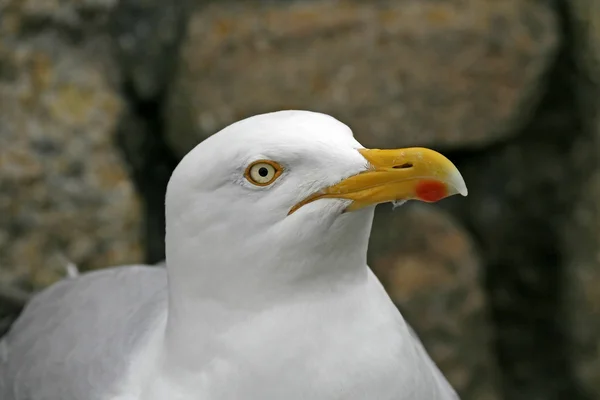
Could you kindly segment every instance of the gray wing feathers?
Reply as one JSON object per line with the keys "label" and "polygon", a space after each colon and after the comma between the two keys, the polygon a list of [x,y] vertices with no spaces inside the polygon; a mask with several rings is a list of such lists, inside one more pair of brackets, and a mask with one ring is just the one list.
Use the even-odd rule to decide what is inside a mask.
{"label": "gray wing feathers", "polygon": [[127,367],[127,355],[132,353],[151,325],[165,312],[166,300],[166,272],[163,268],[132,266],[97,271],[59,282],[34,297],[9,332],[0,342],[0,400],[99,400],[111,390],[123,375]]}

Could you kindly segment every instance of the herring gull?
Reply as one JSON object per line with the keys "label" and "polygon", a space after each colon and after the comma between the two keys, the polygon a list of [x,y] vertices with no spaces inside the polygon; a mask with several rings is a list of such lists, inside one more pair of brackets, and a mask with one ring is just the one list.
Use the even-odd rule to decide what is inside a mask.
{"label": "herring gull", "polygon": [[409,200],[433,202],[455,194],[467,195],[465,183],[456,167],[443,155],[423,147],[391,150],[366,149],[355,139],[349,127],[330,116],[308,111],[282,111],[250,117],[227,127],[190,150],[173,172],[166,193],[166,267],[124,266],[86,273],[58,282],[35,296],[0,343],[0,398],[4,400],[304,400],[429,400],[458,398],[367,265],[367,248],[376,204]]}

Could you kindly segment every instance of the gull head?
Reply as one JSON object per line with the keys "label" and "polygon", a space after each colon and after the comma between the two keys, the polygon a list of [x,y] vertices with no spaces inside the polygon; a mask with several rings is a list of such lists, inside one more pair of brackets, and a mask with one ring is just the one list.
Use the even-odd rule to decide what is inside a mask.
{"label": "gull head", "polygon": [[188,282],[202,282],[197,289],[207,291],[219,289],[219,293],[262,290],[343,272],[353,268],[356,263],[366,267],[366,253],[374,207],[381,203],[411,200],[434,202],[455,194],[467,195],[466,185],[457,168],[443,155],[425,148],[382,149],[365,149],[354,137],[349,127],[329,115],[306,111],[281,111],[251,117],[232,124],[205,140],[188,153],[174,171],[168,186],[166,199],[167,247],[167,261],[170,269],[185,269],[187,276],[195,270],[198,278],[183,279]]}

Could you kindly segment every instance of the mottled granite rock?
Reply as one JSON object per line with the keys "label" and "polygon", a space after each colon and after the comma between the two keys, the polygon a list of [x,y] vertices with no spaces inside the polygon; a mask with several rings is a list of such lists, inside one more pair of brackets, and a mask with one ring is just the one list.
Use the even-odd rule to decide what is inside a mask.
{"label": "mottled granite rock", "polygon": [[141,261],[140,234],[141,222],[137,197],[126,172],[125,166],[114,143],[114,130],[125,104],[117,89],[118,74],[110,54],[110,41],[104,26],[115,1],[17,1],[0,2],[0,283],[37,290],[65,275],[65,257],[84,269]]}
{"label": "mottled granite rock", "polygon": [[497,377],[497,366],[493,355],[490,321],[483,287],[482,264],[469,234],[448,214],[436,206],[417,203],[409,203],[392,212],[391,207],[379,206],[373,230],[369,258],[370,265],[407,320],[415,329],[434,360],[463,398],[483,400],[500,399]]}
{"label": "mottled granite rock", "polygon": [[200,140],[236,120],[254,114],[281,109],[300,108],[329,113],[351,125],[359,139],[367,146],[433,145],[454,148],[482,146],[510,136],[535,103],[541,78],[553,59],[558,40],[554,13],[547,2],[524,0],[413,1],[409,0],[368,2],[315,0],[296,2],[212,2],[198,9],[192,17],[181,52],[178,70],[165,112],[169,142],[180,156]]}
{"label": "mottled granite rock", "polygon": [[578,98],[583,117],[584,132],[575,138],[575,143],[570,153],[569,162],[574,170],[572,178],[578,189],[571,201],[571,212],[562,230],[563,234],[567,284],[566,293],[566,312],[571,342],[572,362],[579,383],[590,398],[600,398],[600,2],[592,0],[570,0],[572,24],[577,53],[578,80],[573,80],[578,89]]}

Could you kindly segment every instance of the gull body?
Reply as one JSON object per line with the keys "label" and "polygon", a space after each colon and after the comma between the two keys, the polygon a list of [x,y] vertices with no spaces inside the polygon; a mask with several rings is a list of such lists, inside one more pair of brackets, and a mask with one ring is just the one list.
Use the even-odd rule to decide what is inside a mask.
{"label": "gull body", "polygon": [[[230,126],[199,144],[180,162],[169,182],[166,199],[166,267],[128,266],[89,273],[57,283],[35,297],[0,344],[0,398],[7,400],[83,399],[146,400],[332,399],[410,400],[458,398],[366,264],[366,256],[375,203],[420,197],[419,181],[443,182],[449,189],[447,195],[467,192],[458,170],[433,155],[410,149],[391,154],[364,149],[346,125],[327,115],[303,111],[284,111],[247,118]],[[393,174],[393,194],[377,182]],[[401,164],[386,165],[400,157]]]}

